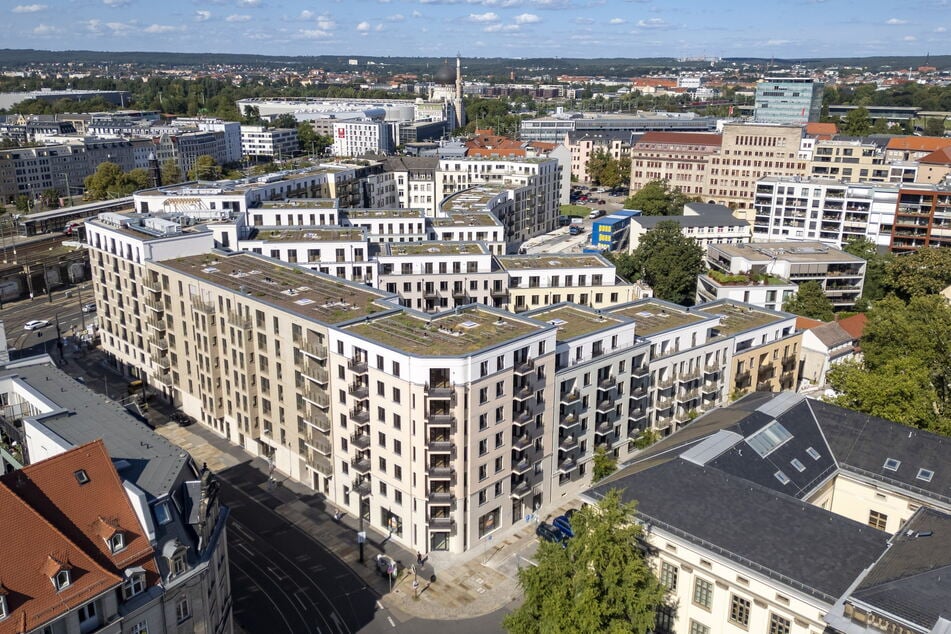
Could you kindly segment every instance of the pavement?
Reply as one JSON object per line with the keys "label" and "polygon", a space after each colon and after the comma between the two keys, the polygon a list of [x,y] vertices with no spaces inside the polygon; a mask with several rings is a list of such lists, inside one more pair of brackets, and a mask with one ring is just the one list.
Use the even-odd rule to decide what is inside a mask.
{"label": "pavement", "polygon": [[[498,618],[516,607],[521,596],[517,578],[518,570],[530,562],[538,545],[534,532],[538,519],[549,519],[578,504],[567,502],[544,518],[537,518],[494,533],[480,545],[463,554],[429,553],[414,575],[411,571],[417,556],[370,527],[366,527],[367,536],[363,563],[359,562],[359,548],[356,542],[359,519],[336,508],[322,495],[276,472],[269,474],[269,463],[247,453],[198,423],[185,427],[169,421],[173,408],[158,398],[153,398],[144,414],[144,421],[158,433],[190,453],[197,464],[205,464],[228,483],[241,489],[319,544],[363,580],[364,588],[373,589],[392,627],[404,622],[423,624],[412,619],[457,621],[499,613]],[[109,393],[115,398],[125,396],[127,379],[122,379],[105,361],[101,351],[67,350],[64,358],[53,356],[64,370],[81,378],[92,389]],[[400,563],[400,573],[391,585],[376,569],[375,556],[384,553]],[[472,630],[454,628],[457,634],[469,631],[492,631],[499,628],[474,621]],[[234,541],[239,542],[244,527],[240,526]]]}

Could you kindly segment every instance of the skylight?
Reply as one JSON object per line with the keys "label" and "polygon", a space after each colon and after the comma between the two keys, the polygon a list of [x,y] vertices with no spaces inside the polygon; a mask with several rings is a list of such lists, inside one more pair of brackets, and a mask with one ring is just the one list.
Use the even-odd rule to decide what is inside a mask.
{"label": "skylight", "polygon": [[804,465],[801,461],[797,459],[793,459],[792,461],[791,459],[791,464],[797,471],[802,472],[806,469]]}
{"label": "skylight", "polygon": [[80,485],[84,485],[90,481],[90,479],[86,471],[81,469],[74,472],[74,475],[77,481]]}
{"label": "skylight", "polygon": [[812,458],[815,460],[819,460],[821,457],[818,451],[813,448],[811,446],[806,449],[806,453]]}
{"label": "skylight", "polygon": [[920,468],[917,474],[916,478],[925,482],[929,482],[933,479],[934,471],[923,468]]}
{"label": "skylight", "polygon": [[790,480],[788,476],[784,472],[780,470],[775,473],[774,476],[780,483],[784,485],[789,484]]}
{"label": "skylight", "polygon": [[883,466],[884,469],[892,471],[897,471],[900,466],[901,461],[891,458],[887,458]]}
{"label": "skylight", "polygon": [[781,424],[778,421],[774,420],[745,440],[757,453],[760,457],[765,457],[789,440],[794,436]]}

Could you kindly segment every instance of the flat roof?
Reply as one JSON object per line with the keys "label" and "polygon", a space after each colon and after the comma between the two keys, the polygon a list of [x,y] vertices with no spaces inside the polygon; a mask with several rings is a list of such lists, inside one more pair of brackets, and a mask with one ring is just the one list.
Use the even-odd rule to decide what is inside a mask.
{"label": "flat roof", "polygon": [[250,190],[280,182],[327,174],[334,174],[350,169],[344,166],[328,165],[316,167],[276,172],[234,180],[206,181],[193,181],[147,189],[136,192],[135,196],[191,196],[198,195],[194,190],[201,190],[200,195],[204,196],[244,194]]}
{"label": "flat roof", "polygon": [[424,218],[424,211],[419,209],[359,209],[347,208],[339,210],[344,216],[350,220],[359,219],[409,218]]}
{"label": "flat roof", "polygon": [[505,187],[494,185],[479,185],[450,195],[443,200],[440,205],[440,210],[445,213],[461,212],[461,213],[484,212],[486,204],[494,197],[506,189]]}
{"label": "flat roof", "polygon": [[381,244],[382,250],[381,255],[395,257],[426,255],[436,256],[459,255],[488,255],[489,251],[484,244],[477,242],[454,242],[425,241],[421,242],[387,243]]}
{"label": "flat roof", "polygon": [[432,316],[406,311],[349,325],[346,330],[362,337],[411,354],[423,356],[460,356],[498,345],[544,329],[545,326],[508,314],[493,312],[480,307],[470,307]]}
{"label": "flat roof", "polygon": [[501,223],[496,217],[488,213],[452,213],[446,217],[435,218],[431,219],[431,223],[434,227],[447,228],[454,228],[477,227],[485,226],[490,227],[500,227]]}
{"label": "flat roof", "polygon": [[860,258],[821,242],[791,242],[765,242],[742,244],[712,244],[707,247],[711,250],[715,249],[731,257],[743,257],[753,260],[769,260],[778,259],[797,263],[846,262],[861,263],[865,261]]}
{"label": "flat roof", "polygon": [[336,199],[305,199],[295,198],[276,201],[263,201],[259,204],[261,208],[274,208],[278,209],[291,208],[296,209],[300,208],[317,209],[333,209],[337,208],[337,203]]}
{"label": "flat roof", "polygon": [[575,338],[615,327],[628,322],[628,321],[600,311],[595,311],[571,304],[563,304],[525,314],[535,320],[550,323],[557,327],[557,341],[568,341]]}
{"label": "flat roof", "polygon": [[697,309],[708,315],[721,315],[720,325],[716,328],[721,336],[730,336],[795,317],[756,307],[752,305],[725,301],[701,305]]}
{"label": "flat roof", "polygon": [[517,270],[579,268],[613,268],[612,264],[601,256],[588,254],[539,254],[537,255],[500,256],[498,260],[503,269],[512,271]]}
{"label": "flat roof", "polygon": [[635,333],[640,336],[646,336],[711,319],[710,315],[689,312],[685,309],[651,299],[648,299],[617,308],[609,309],[611,314],[625,316],[635,321]]}
{"label": "flat roof", "polygon": [[297,228],[292,228],[276,226],[262,226],[254,228],[248,240],[260,240],[268,242],[344,241],[358,241],[363,242],[366,238],[364,230],[360,228],[332,227],[322,226],[304,226]]}
{"label": "flat roof", "polygon": [[327,324],[341,324],[387,310],[374,302],[391,296],[365,286],[353,284],[341,279],[254,254],[215,252],[162,261],[157,266],[171,269],[257,301],[265,302],[302,317]]}

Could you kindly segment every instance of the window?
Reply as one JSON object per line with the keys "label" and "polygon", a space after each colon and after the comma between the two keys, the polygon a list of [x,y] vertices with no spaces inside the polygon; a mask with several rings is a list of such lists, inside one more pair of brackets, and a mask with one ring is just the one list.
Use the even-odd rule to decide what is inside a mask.
{"label": "window", "polygon": [[1,594],[0,595],[0,621],[8,616],[8,610],[6,600],[6,596]]}
{"label": "window", "polygon": [[85,622],[95,618],[97,613],[96,607],[95,603],[91,602],[83,606],[82,605],[78,611],[79,620],[81,624]]}
{"label": "window", "polygon": [[692,620],[691,619],[690,624],[689,634],[710,634],[710,629],[709,627]]}
{"label": "window", "polygon": [[769,634],[790,634],[791,628],[791,624],[790,620],[771,612],[770,619]]}
{"label": "window", "polygon": [[933,478],[934,472],[930,470],[924,468],[920,468],[917,474],[916,478],[925,482],[931,482],[932,478]]}
{"label": "window", "polygon": [[793,459],[792,461],[791,459],[791,464],[797,471],[802,472],[806,469],[802,462],[797,459]]}
{"label": "window", "polygon": [[398,456],[402,454],[401,443],[399,440],[394,440],[393,445],[393,452]]}
{"label": "window", "polygon": [[503,447],[504,443],[504,432],[497,432],[495,435],[495,448]]}
{"label": "window", "polygon": [[887,514],[872,510],[869,515],[868,525],[882,531],[886,530],[887,520]]}
{"label": "window", "polygon": [[81,469],[73,473],[77,481],[81,486],[89,482],[90,480],[86,471]]}
{"label": "window", "polygon": [[891,471],[897,471],[900,466],[901,462],[898,460],[891,458],[887,458],[883,466],[884,469]]}
{"label": "window", "polygon": [[671,634],[674,630],[674,623],[676,616],[676,607],[669,605],[659,605],[656,611],[654,632],[657,634]]}
{"label": "window", "polygon": [[820,456],[819,452],[812,447],[811,446],[806,449],[806,452],[809,456],[815,460],[819,460],[821,456]]}
{"label": "window", "polygon": [[115,533],[109,540],[109,546],[112,553],[117,553],[122,550],[125,546],[124,541],[124,535],[121,531]]}
{"label": "window", "polygon": [[504,467],[504,461],[502,456],[500,456],[495,459],[495,472],[497,473],[501,471]]}
{"label": "window", "polygon": [[713,587],[714,589],[713,583],[707,580],[700,578],[696,578],[694,586],[693,601],[696,605],[709,609],[712,607]]}
{"label": "window", "polygon": [[487,452],[487,439],[483,439],[479,441],[479,455],[481,456],[486,454]]}
{"label": "window", "polygon": [[661,562],[660,581],[672,592],[676,591],[677,587],[678,569],[677,567],[666,562]]}
{"label": "window", "polygon": [[487,477],[487,466],[485,465],[480,465],[479,468],[478,473],[478,477],[479,481],[485,480]]}
{"label": "window", "polygon": [[170,561],[170,576],[174,577],[186,571],[187,567],[185,552],[184,547],[175,552]]}
{"label": "window", "polygon": [[478,504],[481,505],[486,503],[487,499],[486,490],[484,489],[478,492]]}
{"label": "window", "polygon": [[732,595],[731,600],[731,604],[729,620],[734,623],[744,628],[748,627],[751,607],[751,601],[742,597],[736,595]]}
{"label": "window", "polygon": [[403,480],[402,479],[402,470],[401,466],[397,465],[394,465],[394,469],[393,474],[395,479],[399,481]]}
{"label": "window", "polygon": [[141,622],[134,624],[130,631],[130,634],[148,634],[148,628],[147,621],[141,621]]}
{"label": "window", "polygon": [[69,586],[71,582],[70,577],[70,572],[67,570],[61,570],[57,572],[53,580],[55,588],[58,590],[62,590]]}
{"label": "window", "polygon": [[187,597],[181,597],[176,604],[176,618],[179,623],[183,622],[190,617],[190,610]]}
{"label": "window", "polygon": [[497,508],[481,516],[478,523],[479,531],[479,538],[483,537],[497,528],[500,520],[500,509]]}
{"label": "window", "polygon": [[775,478],[783,485],[789,484],[790,480],[784,472],[780,470],[773,474]]}
{"label": "window", "polygon": [[122,594],[123,600],[127,600],[136,595],[144,591],[146,586],[146,575],[142,572],[133,573],[133,574],[123,581],[122,588]]}

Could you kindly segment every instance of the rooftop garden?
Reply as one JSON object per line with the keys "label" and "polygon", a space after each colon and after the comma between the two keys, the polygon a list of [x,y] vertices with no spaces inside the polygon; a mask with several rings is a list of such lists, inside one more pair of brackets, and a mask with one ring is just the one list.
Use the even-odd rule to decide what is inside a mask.
{"label": "rooftop garden", "polygon": [[740,273],[726,273],[712,269],[707,272],[708,276],[719,284],[724,285],[737,285],[741,286],[746,285],[788,285],[789,281],[779,277],[761,273],[746,272]]}

